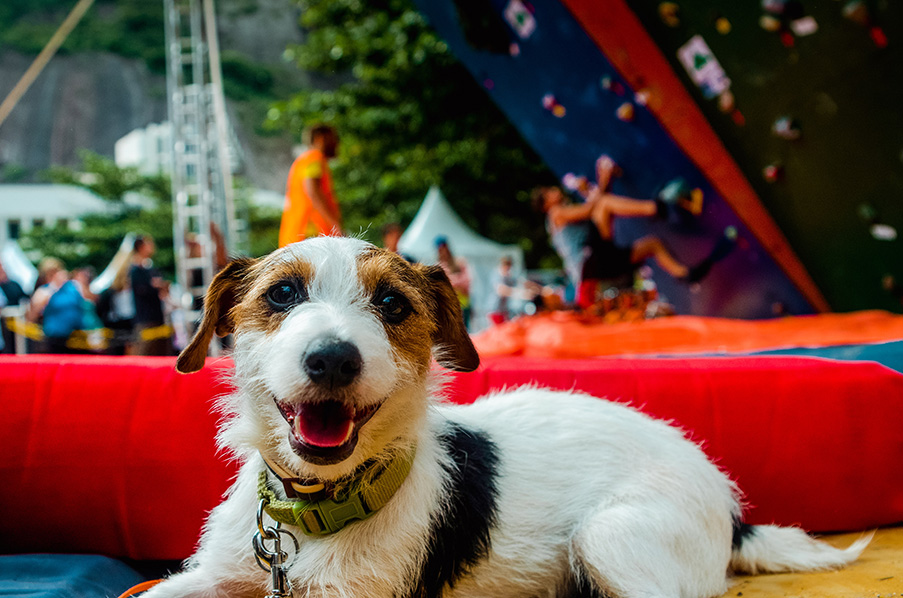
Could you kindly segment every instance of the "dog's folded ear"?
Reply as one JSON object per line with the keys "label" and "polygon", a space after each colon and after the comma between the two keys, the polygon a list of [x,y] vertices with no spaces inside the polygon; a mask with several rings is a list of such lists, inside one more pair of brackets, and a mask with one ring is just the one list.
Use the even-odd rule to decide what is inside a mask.
{"label": "dog's folded ear", "polygon": [[423,270],[430,282],[435,308],[434,316],[437,327],[432,339],[436,352],[436,360],[441,366],[454,371],[469,372],[476,369],[480,362],[479,356],[472,342],[464,323],[460,302],[447,275],[440,266],[426,266]]}
{"label": "dog's folded ear", "polygon": [[238,303],[248,269],[258,260],[248,258],[238,258],[231,262],[215,276],[208,289],[204,301],[204,311],[201,323],[189,345],[181,352],[177,360],[176,369],[182,373],[190,373],[198,371],[203,367],[210,343],[214,333],[222,337],[232,332],[234,327],[230,311]]}

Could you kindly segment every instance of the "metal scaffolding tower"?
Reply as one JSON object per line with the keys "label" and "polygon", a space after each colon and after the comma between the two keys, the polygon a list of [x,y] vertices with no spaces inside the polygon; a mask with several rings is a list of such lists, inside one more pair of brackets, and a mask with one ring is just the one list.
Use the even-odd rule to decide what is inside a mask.
{"label": "metal scaffolding tower", "polygon": [[200,319],[203,297],[217,269],[217,248],[231,254],[235,251],[237,230],[233,197],[229,134],[222,84],[213,0],[164,0],[166,29],[168,110],[173,133],[172,170],[172,185],[174,220],[174,246],[178,285],[185,291],[184,304],[188,326],[194,327]]}

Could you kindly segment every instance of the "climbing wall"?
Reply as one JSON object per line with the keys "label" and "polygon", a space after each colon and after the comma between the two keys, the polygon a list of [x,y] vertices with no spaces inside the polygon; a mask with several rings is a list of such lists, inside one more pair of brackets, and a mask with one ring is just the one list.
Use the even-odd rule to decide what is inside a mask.
{"label": "climbing wall", "polygon": [[[675,281],[654,267],[654,277],[661,291],[681,313],[730,317],[759,318],[781,313],[801,314],[828,309],[854,309],[870,306],[848,302],[832,292],[823,295],[823,288],[833,289],[821,263],[799,241],[798,231],[758,198],[762,190],[783,189],[792,179],[793,162],[787,153],[753,159],[744,151],[743,132],[750,131],[754,121],[738,85],[734,62],[721,56],[721,46],[710,42],[708,29],[696,41],[693,28],[678,34],[679,27],[690,27],[689,10],[677,6],[681,24],[665,23],[656,2],[635,14],[622,2],[606,1],[594,2],[543,0],[525,3],[516,0],[436,2],[421,1],[419,6],[434,27],[547,164],[563,180],[592,175],[594,160],[604,152],[619,162],[624,172],[614,183],[612,192],[649,199],[678,177],[704,194],[703,212],[697,217],[681,217],[662,222],[632,219],[619,221],[615,237],[625,243],[651,233],[662,237],[675,254],[686,263],[698,262],[728,226],[738,230],[737,248],[699,285],[691,286]],[[786,152],[805,140],[782,138],[769,130],[765,133],[770,146]],[[781,112],[789,135],[803,127],[793,113]],[[876,217],[857,231],[869,242]],[[762,171],[773,164],[773,183],[766,182]],[[724,138],[723,129],[733,127],[740,139]],[[773,35],[783,51],[780,33],[761,31],[770,40]],[[734,93],[734,101],[721,112],[717,105],[730,97]],[[857,226],[857,214],[847,218],[850,232]],[[737,30],[739,19],[719,14]],[[706,15],[708,27],[717,32],[715,21]],[[759,102],[767,102],[768,93],[759,90]],[[872,210],[885,217],[883,206],[873,205]],[[683,48],[684,62],[676,54]],[[707,122],[718,117],[718,126]]]}
{"label": "climbing wall", "polygon": [[[734,158],[832,306],[837,311],[873,308],[901,311],[899,288],[903,279],[903,200],[903,3],[863,0],[731,2],[696,0],[667,3],[645,0],[629,4]],[[721,98],[696,85],[678,57],[682,47],[695,38],[704,40],[730,79],[734,109],[726,109]]]}

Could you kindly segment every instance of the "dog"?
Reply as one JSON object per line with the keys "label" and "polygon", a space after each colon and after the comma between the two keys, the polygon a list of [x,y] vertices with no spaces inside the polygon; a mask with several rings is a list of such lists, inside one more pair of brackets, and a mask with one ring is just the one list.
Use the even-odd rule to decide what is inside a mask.
{"label": "dog", "polygon": [[[585,395],[527,387],[481,399],[465,407],[441,402],[441,375],[432,362],[454,371],[473,371],[480,360],[464,326],[457,297],[441,267],[408,263],[397,255],[357,239],[319,237],[292,244],[258,260],[237,258],[215,277],[206,295],[204,316],[196,334],[177,359],[177,370],[186,373],[202,369],[212,335],[234,334],[235,392],[221,401],[224,420],[217,440],[243,464],[224,501],[209,514],[198,548],[184,568],[149,591],[145,598],[297,596],[306,598],[711,597],[728,591],[730,572],[800,571],[840,567],[856,559],[870,540],[863,537],[844,551],[815,540],[797,528],[743,524],[738,489],[680,430],[628,407]],[[259,527],[272,530],[270,516],[280,521],[285,566],[284,588],[257,565],[252,540]]]}

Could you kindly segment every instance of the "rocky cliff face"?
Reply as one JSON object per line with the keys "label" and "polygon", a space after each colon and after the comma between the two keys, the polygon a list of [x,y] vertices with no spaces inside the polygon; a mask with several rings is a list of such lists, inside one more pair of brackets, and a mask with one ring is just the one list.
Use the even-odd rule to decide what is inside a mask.
{"label": "rocky cliff face", "polygon": [[[105,53],[94,52],[68,55],[58,54],[46,67],[0,128],[0,170],[14,168],[29,180],[52,165],[77,166],[77,151],[82,148],[112,157],[115,141],[135,129],[167,118],[165,76],[151,72],[143,61]],[[282,62],[282,53],[288,44],[302,42],[302,33],[298,25],[298,10],[291,0],[224,0],[217,3],[221,50],[240,53],[254,63],[270,66],[282,80],[282,86],[291,89],[307,85],[307,75]],[[285,136],[261,138],[253,132],[256,124],[239,103],[229,100],[229,111],[246,159],[244,174],[253,186],[282,192],[291,157],[292,140]],[[0,48],[0,99],[5,98],[35,57]]]}
{"label": "rocky cliff face", "polygon": [[[143,62],[127,59],[110,54],[90,53],[55,57],[25,94],[0,129],[0,162],[22,167],[32,174],[53,165],[75,166],[77,162],[76,150],[86,148],[111,157],[115,141],[132,130],[166,118],[165,77],[151,74]],[[2,52],[0,56],[0,94],[5,98],[34,58],[13,52]]]}

